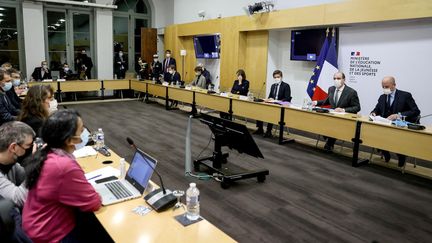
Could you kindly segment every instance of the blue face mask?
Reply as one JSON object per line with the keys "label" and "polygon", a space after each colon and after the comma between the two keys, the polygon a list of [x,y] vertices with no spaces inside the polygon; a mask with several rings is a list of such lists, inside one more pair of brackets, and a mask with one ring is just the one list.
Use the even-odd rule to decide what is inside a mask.
{"label": "blue face mask", "polygon": [[4,83],[3,87],[3,91],[7,92],[8,91],[12,88],[13,85],[12,82],[7,82],[5,83]]}
{"label": "blue face mask", "polygon": [[13,82],[13,86],[17,87],[18,86],[20,85],[21,81],[20,79],[15,79],[11,82]]}
{"label": "blue face mask", "polygon": [[84,147],[85,147],[88,142],[90,133],[89,132],[86,128],[85,128],[81,134],[80,137],[82,141],[81,143],[77,144],[75,144],[75,149],[78,150]]}

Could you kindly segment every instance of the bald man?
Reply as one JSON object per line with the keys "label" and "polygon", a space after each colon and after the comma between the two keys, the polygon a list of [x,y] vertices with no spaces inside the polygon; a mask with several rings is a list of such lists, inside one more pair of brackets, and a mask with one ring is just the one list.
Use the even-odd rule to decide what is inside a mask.
{"label": "bald man", "polygon": [[[393,121],[399,118],[398,112],[401,115],[406,117],[406,121],[417,123],[419,120],[420,111],[413,98],[411,93],[404,91],[396,89],[396,85],[395,78],[391,76],[388,76],[383,78],[382,82],[383,94],[379,97],[377,105],[371,113],[371,115],[376,116],[378,115]],[[398,153],[399,167],[403,167],[405,164],[406,156]],[[390,155],[388,151],[381,151],[387,163],[390,159]]]}

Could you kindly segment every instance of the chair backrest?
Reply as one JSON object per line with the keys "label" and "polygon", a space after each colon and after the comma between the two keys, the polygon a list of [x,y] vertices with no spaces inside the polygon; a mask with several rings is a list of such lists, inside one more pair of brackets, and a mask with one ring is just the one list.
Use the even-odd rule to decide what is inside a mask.
{"label": "chair backrest", "polygon": [[12,211],[14,207],[14,203],[10,200],[2,198],[1,200],[0,198],[0,239],[10,239],[14,233],[15,229],[15,223],[14,219],[11,214],[11,210]]}

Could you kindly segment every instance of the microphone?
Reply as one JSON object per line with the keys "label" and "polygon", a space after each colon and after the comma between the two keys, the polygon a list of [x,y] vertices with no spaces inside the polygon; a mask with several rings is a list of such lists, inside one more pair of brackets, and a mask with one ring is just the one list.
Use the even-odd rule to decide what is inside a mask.
{"label": "microphone", "polygon": [[[161,188],[155,190],[144,196],[144,198],[149,205],[158,212],[164,211],[165,210],[174,206],[177,200],[177,199],[170,190],[166,189],[165,189],[162,178],[158,171],[155,169],[155,165],[150,164],[146,159],[143,160],[146,161],[146,162],[158,176],[161,186]],[[144,157],[148,156],[140,149],[136,146],[131,138],[127,137],[126,139],[129,145],[133,148]]]}
{"label": "microphone", "polygon": [[264,81],[261,88],[260,89],[257,97],[255,98],[254,99],[255,102],[260,102],[265,101],[263,99],[259,98],[262,91],[266,83],[265,81]]}

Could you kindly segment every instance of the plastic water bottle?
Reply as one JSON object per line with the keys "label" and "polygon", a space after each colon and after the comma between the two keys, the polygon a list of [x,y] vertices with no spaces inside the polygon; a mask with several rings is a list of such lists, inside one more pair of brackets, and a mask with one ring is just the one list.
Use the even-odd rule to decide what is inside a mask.
{"label": "plastic water bottle", "polygon": [[186,205],[187,209],[186,216],[189,220],[197,220],[199,217],[200,208],[199,199],[199,191],[197,188],[195,183],[190,183],[190,186],[186,192]]}
{"label": "plastic water bottle", "polygon": [[120,175],[119,179],[125,179],[126,173],[126,163],[124,158],[120,158],[120,163],[119,167]]}
{"label": "plastic water bottle", "polygon": [[96,136],[96,149],[100,149],[104,147],[105,146],[104,143],[104,133],[102,129],[103,128],[99,128],[97,133]]}

